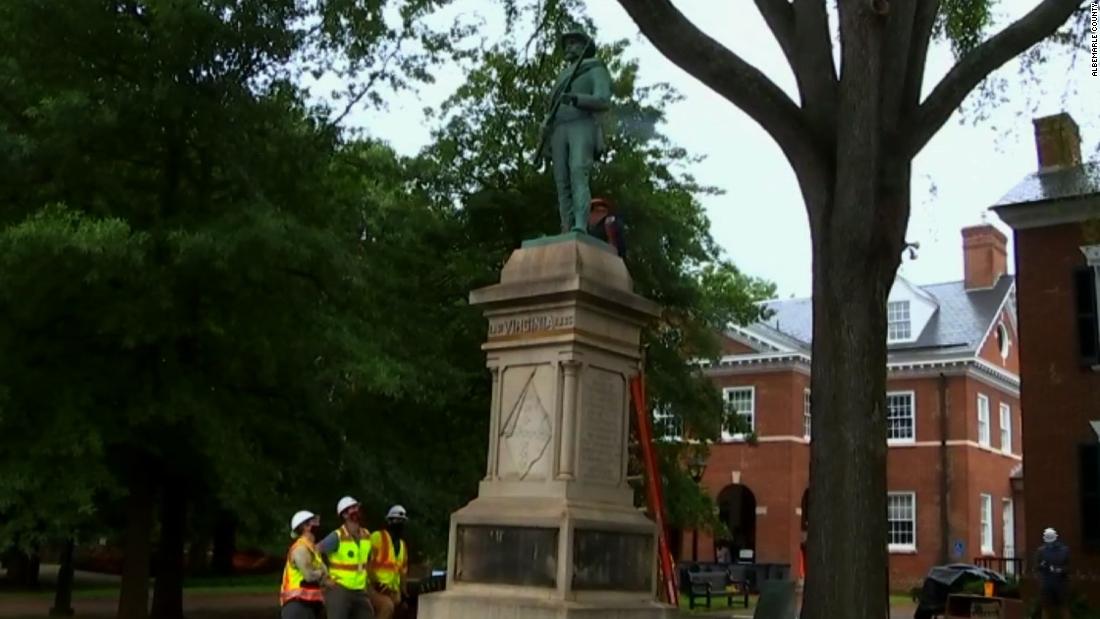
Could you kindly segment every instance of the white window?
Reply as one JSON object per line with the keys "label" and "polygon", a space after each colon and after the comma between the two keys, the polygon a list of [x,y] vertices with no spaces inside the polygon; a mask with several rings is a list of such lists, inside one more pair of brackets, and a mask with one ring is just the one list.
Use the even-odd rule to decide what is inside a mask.
{"label": "white window", "polygon": [[1012,431],[1011,410],[1009,405],[1001,402],[999,410],[1000,436],[1002,453],[1012,453]]}
{"label": "white window", "polygon": [[916,521],[915,512],[916,508],[915,493],[909,492],[890,492],[888,496],[888,549],[892,552],[910,552],[916,550]]}
{"label": "white window", "polygon": [[980,520],[981,552],[985,555],[993,555],[993,550],[992,508],[992,497],[988,494],[980,494]]}
{"label": "white window", "polygon": [[889,302],[887,305],[888,337],[888,342],[911,339],[911,333],[910,302],[906,300],[902,301]]}
{"label": "white window", "polygon": [[812,433],[811,402],[811,393],[809,389],[805,389],[803,396],[803,415],[804,437],[806,440],[810,440]]}
{"label": "white window", "polygon": [[[1015,543],[1015,523],[1013,501],[1007,498],[1002,500],[1002,556],[1009,558],[1016,558]],[[1013,564],[1010,561],[1006,566],[1006,576],[1011,575],[1016,576]]]}
{"label": "white window", "polygon": [[[724,399],[726,404],[726,415],[736,414],[742,416],[750,432],[755,430],[755,390],[753,386],[727,388],[723,390]],[[731,432],[730,424],[724,423],[722,430],[722,439],[727,440],[736,440],[743,439],[745,435],[741,432]]]}
{"label": "white window", "polygon": [[915,393],[911,392],[892,392],[887,394],[887,442],[911,442],[915,440]]}
{"label": "white window", "polygon": [[653,410],[653,430],[655,437],[662,440],[671,441],[680,441],[683,437],[683,419],[675,415],[666,407],[660,407]]}
{"label": "white window", "polygon": [[988,447],[990,444],[990,411],[989,400],[987,396],[979,394],[977,402],[978,426],[978,441],[980,445]]}

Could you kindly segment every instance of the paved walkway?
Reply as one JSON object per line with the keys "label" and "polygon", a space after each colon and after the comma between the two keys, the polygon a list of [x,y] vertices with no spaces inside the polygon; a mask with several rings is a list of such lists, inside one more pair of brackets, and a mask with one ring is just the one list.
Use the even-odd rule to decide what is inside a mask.
{"label": "paved walkway", "polygon": [[[207,617],[238,617],[242,619],[262,618],[270,619],[278,616],[278,604],[277,593],[231,593],[190,592],[184,591],[184,608],[189,618],[200,619]],[[10,594],[0,593],[0,617],[5,619],[46,617],[53,601],[52,594],[43,593],[31,594]],[[99,618],[114,617],[117,611],[118,601],[118,592],[106,591],[78,595],[72,602],[77,617],[90,617]]]}
{"label": "paved walkway", "polygon": [[[277,601],[272,594],[189,592],[184,591],[185,611],[190,619],[219,619],[232,617],[242,619],[274,619],[277,615]],[[41,618],[46,616],[52,603],[52,594],[0,594],[0,618],[7,619]],[[78,616],[98,619],[114,617],[118,602],[117,593],[106,591],[103,595],[80,596],[72,603]],[[685,619],[752,619],[752,611],[734,610],[729,612],[691,613],[683,612],[680,616]],[[891,619],[912,619],[914,607],[898,605],[891,609]]]}
{"label": "paved walkway", "polygon": [[[189,619],[275,619],[278,615],[277,594],[233,591],[213,591],[207,590],[184,590],[184,607]],[[46,616],[53,601],[53,592],[46,591],[37,593],[10,593],[0,592],[0,619],[39,619]],[[73,604],[77,617],[86,617],[94,619],[105,619],[114,617],[117,610],[118,592],[110,589],[77,592]],[[704,613],[681,612],[681,618],[702,619],[752,619],[752,609],[735,609],[728,611],[716,611]],[[118,577],[78,572],[75,579],[82,584],[110,585],[118,582]],[[911,619],[914,611],[913,604],[896,604],[891,610],[891,619]],[[53,580],[56,574],[43,565],[42,579],[45,584]]]}
{"label": "paved walkway", "polygon": [[[713,612],[704,614],[683,612],[680,615],[681,619],[753,619],[752,611],[736,610],[728,613],[724,612]],[[890,619],[912,619],[916,607],[910,606],[904,607],[900,606],[896,606],[891,609]]]}

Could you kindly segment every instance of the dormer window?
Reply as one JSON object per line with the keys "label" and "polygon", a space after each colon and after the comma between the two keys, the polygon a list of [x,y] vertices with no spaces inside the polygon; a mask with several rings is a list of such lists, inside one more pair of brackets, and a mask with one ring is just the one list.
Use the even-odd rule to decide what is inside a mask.
{"label": "dormer window", "polygon": [[887,312],[888,342],[892,342],[909,340],[912,332],[910,310],[910,303],[907,299],[900,301],[892,301],[887,304]]}

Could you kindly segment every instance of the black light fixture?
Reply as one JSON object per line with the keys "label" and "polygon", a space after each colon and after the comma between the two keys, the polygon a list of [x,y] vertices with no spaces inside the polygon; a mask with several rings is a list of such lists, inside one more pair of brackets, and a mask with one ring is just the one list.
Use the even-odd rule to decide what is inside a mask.
{"label": "black light fixture", "polygon": [[688,463],[688,471],[691,478],[695,483],[699,483],[702,479],[704,471],[706,467],[706,460],[696,453]]}
{"label": "black light fixture", "polygon": [[[706,466],[706,461],[700,454],[696,453],[692,455],[687,464],[687,470],[692,480],[697,484],[701,482]],[[692,562],[698,562],[698,530],[692,529]]]}

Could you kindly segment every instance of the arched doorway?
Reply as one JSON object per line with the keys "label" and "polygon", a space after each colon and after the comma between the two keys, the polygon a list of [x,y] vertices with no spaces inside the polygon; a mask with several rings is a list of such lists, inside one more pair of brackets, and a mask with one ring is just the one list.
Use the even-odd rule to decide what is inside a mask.
{"label": "arched doorway", "polygon": [[719,494],[717,500],[719,511],[719,519],[725,524],[728,531],[728,537],[716,541],[716,554],[722,548],[727,549],[729,561],[755,561],[756,531],[756,500],[752,491],[746,486],[739,484],[732,484],[724,488]]}

